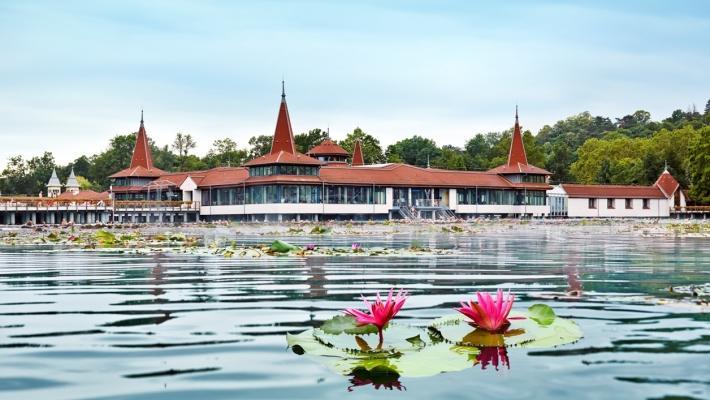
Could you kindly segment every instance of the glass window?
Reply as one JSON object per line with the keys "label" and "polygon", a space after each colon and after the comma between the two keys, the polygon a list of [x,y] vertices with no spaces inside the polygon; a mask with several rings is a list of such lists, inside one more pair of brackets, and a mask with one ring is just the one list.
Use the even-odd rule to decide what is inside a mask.
{"label": "glass window", "polygon": [[610,209],[614,209],[615,207],[614,202],[615,204],[615,199],[610,199],[612,198],[608,199],[607,200],[607,208]]}
{"label": "glass window", "polygon": [[633,207],[633,199],[625,199],[625,208],[628,209],[632,209]]}
{"label": "glass window", "polygon": [[589,200],[588,198],[588,208],[591,209],[596,209],[596,200],[598,200],[594,198],[590,198]]}
{"label": "glass window", "polygon": [[648,199],[643,199],[643,208],[646,209],[650,209],[650,200]]}

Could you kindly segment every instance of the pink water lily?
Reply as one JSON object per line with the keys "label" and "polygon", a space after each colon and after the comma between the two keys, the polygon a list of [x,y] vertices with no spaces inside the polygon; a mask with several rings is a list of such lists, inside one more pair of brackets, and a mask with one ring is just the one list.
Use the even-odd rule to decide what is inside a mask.
{"label": "pink water lily", "polygon": [[397,314],[404,304],[408,296],[407,292],[401,289],[394,295],[393,289],[390,289],[387,299],[383,302],[378,291],[375,302],[371,304],[363,295],[362,299],[369,311],[369,314],[353,308],[348,308],[343,312],[355,317],[356,321],[359,326],[368,325],[373,325],[378,328],[379,342],[378,348],[381,348],[383,341],[383,329],[392,318]]}
{"label": "pink water lily", "polygon": [[474,303],[471,299],[467,302],[461,302],[462,307],[455,309],[470,319],[474,325],[489,332],[503,332],[510,324],[508,316],[514,302],[514,296],[509,293],[504,294],[502,289],[498,289],[495,300],[490,294],[483,292],[476,292],[478,303]]}

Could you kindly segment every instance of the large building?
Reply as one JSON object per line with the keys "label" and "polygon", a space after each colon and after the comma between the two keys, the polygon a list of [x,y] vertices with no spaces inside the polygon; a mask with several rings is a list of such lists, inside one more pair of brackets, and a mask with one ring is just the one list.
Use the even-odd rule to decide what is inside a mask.
{"label": "large building", "polygon": [[623,217],[628,218],[669,217],[671,212],[676,207],[685,208],[687,200],[676,179],[665,169],[654,184],[650,186],[561,184],[556,186],[548,192],[551,216],[556,216],[576,218],[602,218]]}
{"label": "large building", "polygon": [[204,220],[236,220],[259,221],[349,219],[357,220],[468,217],[487,215],[508,216],[544,216],[549,214],[546,191],[552,188],[548,184],[549,172],[528,164],[516,109],[515,123],[508,160],[505,164],[486,172],[457,171],[419,167],[396,163],[365,165],[361,146],[357,142],[352,156],[335,142],[327,140],[304,154],[297,152],[285,94],[283,90],[270,152],[247,162],[242,167],[223,167],[202,171],[167,173],[153,166],[142,115],[131,166],[111,176],[113,196],[117,200],[179,200],[199,203],[199,217]]}

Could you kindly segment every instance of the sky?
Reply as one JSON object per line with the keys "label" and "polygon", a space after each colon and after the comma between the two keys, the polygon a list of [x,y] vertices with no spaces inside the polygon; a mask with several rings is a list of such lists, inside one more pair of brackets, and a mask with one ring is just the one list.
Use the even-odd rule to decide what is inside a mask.
{"label": "sky", "polygon": [[294,133],[329,128],[333,138],[342,139],[357,126],[380,139],[384,146],[415,134],[432,138],[439,144],[462,145],[476,133],[505,130],[513,125],[515,105],[519,104],[521,124],[535,133],[543,126],[583,111],[615,118],[645,108],[656,119],[666,118],[674,109],[703,108],[710,97],[710,1],[694,1],[402,1],[63,1],[1,0],[0,5],[0,169],[11,155],[34,156],[50,150],[60,164],[104,150],[113,136],[137,131],[142,108],[149,137],[159,145],[170,144],[177,132],[190,133],[198,143],[195,153],[205,154],[215,139],[229,137],[245,148],[250,136],[273,133],[283,77]]}

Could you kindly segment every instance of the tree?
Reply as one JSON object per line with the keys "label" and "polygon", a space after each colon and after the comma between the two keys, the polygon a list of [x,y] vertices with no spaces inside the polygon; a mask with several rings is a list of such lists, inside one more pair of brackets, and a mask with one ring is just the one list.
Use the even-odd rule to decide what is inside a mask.
{"label": "tree", "polygon": [[11,157],[7,165],[0,175],[5,179],[0,180],[0,191],[5,194],[36,196],[41,192],[45,191],[47,182],[56,166],[52,152],[45,152],[40,156],[36,156],[26,161],[20,156]]}
{"label": "tree", "polygon": [[212,147],[204,159],[204,162],[207,164],[208,168],[212,168],[220,166],[239,166],[247,159],[247,150],[239,149],[236,142],[228,137],[223,139],[214,140]]}
{"label": "tree", "polygon": [[703,112],[707,115],[710,114],[710,100],[708,100],[705,106],[705,112]]}
{"label": "tree", "polygon": [[569,172],[570,165],[574,162],[574,156],[568,145],[563,141],[559,141],[552,144],[546,142],[546,149],[549,148],[549,151],[545,151],[548,156],[545,164],[548,170],[553,174],[552,180],[560,183],[572,181]]}
{"label": "tree", "polygon": [[318,128],[314,129],[310,130],[306,133],[302,133],[295,135],[294,139],[297,151],[304,154],[317,145],[329,138],[329,133]]}
{"label": "tree", "polygon": [[688,166],[690,181],[690,196],[693,201],[704,204],[710,204],[710,127],[706,126],[698,131],[698,134],[690,140],[688,162]]}
{"label": "tree", "polygon": [[425,167],[429,165],[432,160],[440,156],[441,151],[433,140],[416,135],[409,138],[403,139],[387,147],[386,155],[389,162],[397,162],[394,160],[401,160],[405,163],[421,167]]}
{"label": "tree", "polygon": [[439,154],[431,163],[432,168],[433,167],[452,170],[466,170],[466,162],[464,152],[460,148],[450,145],[443,145]]}
{"label": "tree", "polygon": [[464,157],[466,164],[466,170],[486,170],[488,166],[487,162],[491,151],[491,147],[487,141],[485,136],[479,133],[467,141],[464,148]]}
{"label": "tree", "polygon": [[261,135],[257,136],[254,136],[249,139],[248,143],[250,147],[249,154],[249,158],[253,159],[269,153],[271,150],[272,136],[266,135]]}
{"label": "tree", "polygon": [[345,139],[339,142],[339,145],[351,154],[353,152],[355,143],[358,139],[361,143],[361,147],[363,154],[364,160],[366,164],[375,164],[382,163],[386,161],[382,148],[378,139],[366,133],[358,127],[347,135]]}
{"label": "tree", "polygon": [[185,134],[178,132],[173,142],[172,147],[178,154],[179,164],[179,171],[186,171],[186,164],[189,151],[196,147],[196,143],[190,134]]}

